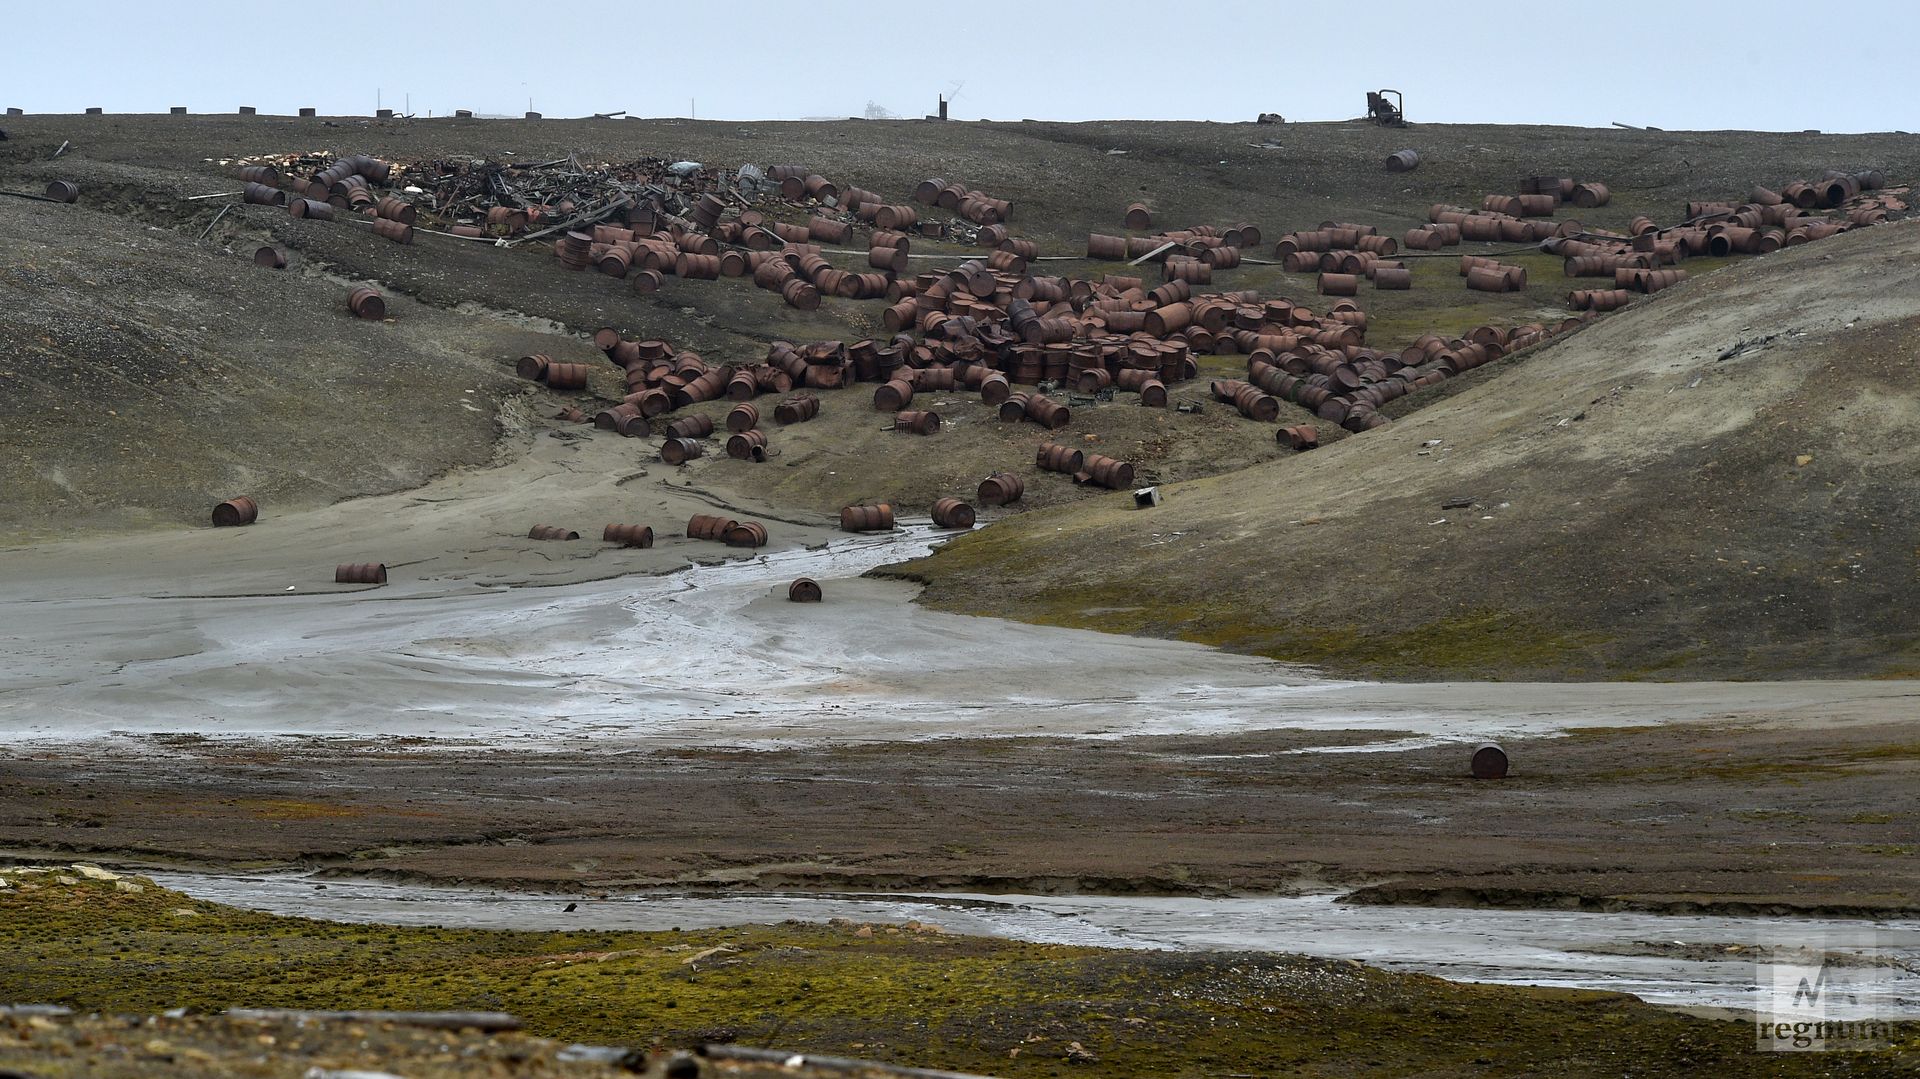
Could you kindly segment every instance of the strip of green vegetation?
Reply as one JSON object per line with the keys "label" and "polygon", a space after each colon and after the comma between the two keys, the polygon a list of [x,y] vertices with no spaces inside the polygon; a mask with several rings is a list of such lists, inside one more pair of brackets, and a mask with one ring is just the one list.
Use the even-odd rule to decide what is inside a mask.
{"label": "strip of green vegetation", "polygon": [[[506,1010],[524,1018],[531,1033],[594,1043],[667,1046],[720,1039],[1018,1076],[1072,1073],[1175,1076],[1235,1074],[1394,1075],[1554,1073],[1558,1075],[1814,1075],[1828,1063],[1818,1054],[1757,1054],[1749,1025],[1681,1016],[1612,994],[1501,988],[1382,972],[1350,962],[1248,954],[1174,954],[1035,945],[950,935],[929,929],[795,924],[665,933],[516,932],[344,925],[252,913],[198,901],[143,881],[109,882],[33,873],[0,890],[0,1000],[45,1002],[123,1013],[263,1007]],[[1853,1074],[1869,1074],[1886,1056],[1852,1058]],[[1920,1026],[1900,1029],[1905,1044],[1920,1049]]]}

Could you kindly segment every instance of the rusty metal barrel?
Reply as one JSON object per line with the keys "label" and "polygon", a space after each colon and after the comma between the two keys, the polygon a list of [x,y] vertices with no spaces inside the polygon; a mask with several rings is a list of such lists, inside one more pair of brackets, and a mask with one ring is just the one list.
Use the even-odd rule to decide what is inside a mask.
{"label": "rusty metal barrel", "polygon": [[664,433],[666,438],[693,439],[703,439],[711,435],[714,429],[712,417],[701,415],[692,415],[680,418],[667,426]]}
{"label": "rusty metal barrel", "polygon": [[1143,203],[1135,202],[1127,207],[1124,214],[1124,226],[1131,230],[1144,230],[1152,227],[1152,217],[1150,209]]}
{"label": "rusty metal barrel", "polygon": [[536,525],[531,527],[528,533],[528,539],[547,541],[566,541],[579,540],[579,532],[560,526]]}
{"label": "rusty metal barrel", "polygon": [[873,401],[874,409],[881,411],[898,412],[912,402],[914,387],[912,383],[903,379],[894,379],[883,384],[875,390]]}
{"label": "rusty metal barrel", "polygon": [[1024,405],[1025,414],[1027,418],[1047,429],[1056,430],[1067,426],[1071,420],[1070,409],[1037,393],[1027,395]]}
{"label": "rusty metal barrel", "polygon": [[1276,433],[1276,440],[1282,445],[1297,452],[1316,448],[1319,442],[1316,428],[1311,425],[1295,425],[1282,428]]}
{"label": "rusty metal barrel", "polygon": [[1087,258],[1111,261],[1124,261],[1128,258],[1126,238],[1099,234],[1090,234],[1087,241]]}
{"label": "rusty metal barrel", "polygon": [[306,198],[293,198],[286,203],[289,216],[307,219],[329,221],[335,218],[334,208],[330,203]]}
{"label": "rusty metal barrel", "polygon": [[871,247],[868,252],[868,264],[874,268],[897,273],[905,272],[908,267],[908,250],[897,246],[889,245]]}
{"label": "rusty metal barrel", "polygon": [[822,589],[816,581],[810,578],[802,577],[791,582],[788,589],[788,600],[792,602],[807,603],[812,602],[816,603],[822,601]]}
{"label": "rusty metal barrel", "polygon": [[590,369],[587,364],[569,363],[550,363],[545,370],[544,381],[550,388],[560,390],[580,390],[586,388]]}
{"label": "rusty metal barrel", "polygon": [[981,378],[979,388],[982,402],[991,407],[997,408],[1011,397],[1010,383],[1004,374],[999,372],[992,372]]}
{"label": "rusty metal barrel", "polygon": [[1588,209],[1604,206],[1610,201],[1610,192],[1606,184],[1597,182],[1578,183],[1573,187],[1570,200],[1577,208]]}
{"label": "rusty metal barrel", "polygon": [[950,529],[970,529],[974,527],[976,516],[973,507],[960,499],[949,497],[943,497],[935,501],[931,508],[931,517],[938,527]]}
{"label": "rusty metal barrel", "polygon": [[1039,446],[1036,455],[1036,464],[1041,470],[1063,473],[1071,475],[1082,471],[1085,459],[1084,453],[1076,448],[1049,443]]}
{"label": "rusty metal barrel", "polygon": [[414,236],[414,227],[401,222],[383,219],[377,219],[372,222],[374,232],[379,235],[393,242],[401,244],[412,244]]}
{"label": "rusty metal barrel", "polygon": [[371,320],[377,320],[385,318],[386,310],[383,297],[374,289],[366,287],[352,289],[348,297],[347,304],[349,309],[355,317]]}
{"label": "rusty metal barrel", "polygon": [[701,441],[689,438],[667,438],[662,444],[660,451],[661,461],[671,465],[680,465],[699,457],[704,453]]}
{"label": "rusty metal barrel", "polygon": [[735,523],[723,533],[721,539],[727,546],[734,547],[756,548],[765,546],[768,540],[768,534],[763,524],[748,521]]}
{"label": "rusty metal barrel", "polygon": [[213,525],[219,527],[231,527],[248,525],[257,521],[258,509],[256,501],[249,496],[239,496],[219,503],[212,509],[211,520]]}
{"label": "rusty metal barrel", "polygon": [[1353,296],[1358,294],[1360,276],[1356,274],[1336,273],[1320,273],[1317,280],[1317,289],[1320,294],[1334,296]]}
{"label": "rusty metal barrel", "polygon": [[286,256],[276,248],[268,245],[257,248],[254,254],[254,262],[258,267],[273,269],[284,269],[287,264]]}
{"label": "rusty metal barrel", "polygon": [[1121,490],[1133,487],[1135,474],[1134,466],[1128,462],[1097,454],[1089,454],[1084,457],[1082,469],[1077,470],[1076,482],[1081,474],[1087,476],[1089,482],[1114,490]]}
{"label": "rusty metal barrel", "polygon": [[696,514],[691,516],[686,528],[687,538],[719,541],[723,540],[726,532],[739,524],[738,520],[707,514]]}
{"label": "rusty metal barrel", "polygon": [[1151,378],[1141,382],[1139,386],[1140,404],[1144,407],[1165,408],[1168,404],[1168,391],[1161,379]]}
{"label": "rusty metal barrel", "polygon": [[767,458],[767,438],[764,432],[757,430],[746,430],[731,434],[726,443],[726,452],[731,458],[756,462],[764,462]]}
{"label": "rusty metal barrel", "polygon": [[1476,266],[1466,272],[1466,285],[1469,290],[1491,292],[1505,292],[1513,290],[1512,278],[1503,270]]}
{"label": "rusty metal barrel", "polygon": [[750,403],[743,402],[734,406],[727,414],[725,424],[729,431],[736,433],[752,430],[758,427],[760,418],[757,407]]}
{"label": "rusty metal barrel", "polygon": [[1002,505],[1019,501],[1024,493],[1024,481],[1018,476],[1009,472],[1000,472],[991,475],[981,482],[977,490],[977,497],[980,502],[987,505]]}
{"label": "rusty metal barrel", "polygon": [[842,530],[852,532],[883,531],[892,530],[895,526],[892,507],[887,503],[868,506],[853,506],[843,507],[840,512],[840,526]]}
{"label": "rusty metal barrel", "polygon": [[1376,289],[1387,290],[1409,290],[1412,286],[1412,269],[1381,266],[1374,270],[1373,279]]}
{"label": "rusty metal barrel", "polygon": [[1504,778],[1508,774],[1509,766],[1508,756],[1500,746],[1494,743],[1485,743],[1476,748],[1470,759],[1470,773],[1474,778],[1483,780]]}
{"label": "rusty metal barrel", "polygon": [[623,547],[636,548],[651,548],[654,544],[654,533],[650,526],[636,524],[607,524],[603,530],[603,542],[614,543]]}
{"label": "rusty metal barrel", "polygon": [[1417,168],[1420,162],[1420,158],[1417,152],[1411,149],[1402,149],[1388,156],[1383,164],[1388,172],[1407,172]]}
{"label": "rusty metal barrel", "polygon": [[242,181],[276,187],[280,184],[280,175],[277,168],[269,165],[248,165],[239,167],[237,174]]}
{"label": "rusty metal barrel", "polygon": [[390,195],[381,197],[376,204],[376,213],[382,219],[398,221],[408,225],[415,225],[417,218],[417,210],[412,204]]}
{"label": "rusty metal barrel", "polygon": [[897,412],[893,429],[921,435],[931,435],[938,432],[942,420],[937,412],[905,410]]}
{"label": "rusty metal barrel", "polygon": [[243,188],[243,201],[249,204],[277,206],[286,204],[286,193],[278,188],[259,183],[247,182]]}
{"label": "rusty metal barrel", "polygon": [[355,584],[384,585],[387,581],[387,566],[383,563],[361,563],[357,564],[337,564],[333,581],[338,584]]}
{"label": "rusty metal barrel", "polygon": [[818,398],[811,394],[800,394],[783,401],[776,405],[774,415],[776,421],[784,425],[805,422],[818,415],[820,404]]}

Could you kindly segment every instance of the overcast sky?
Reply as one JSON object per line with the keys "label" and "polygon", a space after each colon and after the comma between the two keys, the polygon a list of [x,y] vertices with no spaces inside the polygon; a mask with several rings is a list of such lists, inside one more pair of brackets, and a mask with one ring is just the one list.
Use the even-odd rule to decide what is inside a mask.
{"label": "overcast sky", "polygon": [[1609,0],[1592,4],[1106,0],[1102,3],[697,0],[681,3],[534,4],[477,0],[451,5],[377,2],[348,17],[341,6],[100,0],[82,5],[7,0],[0,103],[40,114],[101,106],[109,112],[233,112],[240,104],[287,115],[306,105],[328,114],[370,114],[378,104],[442,116],[459,107],[491,114],[573,116],[623,109],[645,116],[778,120],[862,115],[871,103],[906,117],[932,112],[939,93],[953,90],[955,119],[1187,119],[1245,121],[1264,111],[1299,120],[1339,120],[1360,114],[1368,88],[1402,89],[1411,121],[1606,125],[1614,121],[1667,128],[1856,131],[1916,130],[1913,50],[1920,37],[1920,0],[1839,4]]}

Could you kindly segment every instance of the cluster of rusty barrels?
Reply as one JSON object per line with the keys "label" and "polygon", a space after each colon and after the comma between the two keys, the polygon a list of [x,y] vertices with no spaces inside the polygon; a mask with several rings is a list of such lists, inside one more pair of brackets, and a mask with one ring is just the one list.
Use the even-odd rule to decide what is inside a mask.
{"label": "cluster of rusty barrels", "polygon": [[1381,234],[1376,226],[1328,220],[1315,229],[1286,233],[1276,242],[1274,253],[1288,272],[1317,273],[1316,290],[1323,296],[1357,296],[1362,281],[1370,281],[1377,290],[1405,290],[1412,287],[1412,273],[1405,261],[1393,259],[1401,244],[1392,237]]}
{"label": "cluster of rusty barrels", "polygon": [[1465,280],[1465,285],[1470,290],[1488,292],[1514,292],[1525,291],[1527,284],[1526,268],[1502,263],[1496,259],[1462,254],[1459,263],[1459,273]]}
{"label": "cluster of rusty barrels", "polygon": [[557,362],[545,354],[533,354],[520,357],[516,363],[516,372],[521,378],[544,383],[551,389],[573,391],[586,389],[590,368],[588,364]]}
{"label": "cluster of rusty barrels", "polygon": [[[1194,284],[1210,283],[1212,270],[1233,268],[1241,264],[1243,248],[1257,247],[1264,237],[1257,226],[1244,223],[1226,228],[1209,225],[1193,225],[1183,229],[1162,231],[1150,235],[1127,237],[1093,233],[1088,236],[1086,254],[1089,259],[1112,261],[1129,261],[1142,259],[1161,264],[1164,280],[1179,278]],[[1130,207],[1128,221],[1140,220]]]}
{"label": "cluster of rusty barrels", "polygon": [[720,542],[732,547],[755,548],[765,546],[768,540],[767,531],[761,523],[749,521],[741,521],[716,515],[696,514],[690,517],[686,530],[687,538]]}
{"label": "cluster of rusty barrels", "polygon": [[240,164],[235,170],[243,185],[242,199],[249,204],[285,206],[290,216],[313,220],[334,221],[338,212],[352,212],[370,220],[376,234],[398,243],[412,243],[416,209],[396,194],[380,195],[374,188],[390,182],[392,164],[363,154],[338,159],[304,177],[286,173],[271,164]]}
{"label": "cluster of rusty barrels", "polygon": [[1008,200],[997,199],[959,183],[951,183],[942,179],[932,178],[919,182],[913,195],[914,201],[952,211],[976,225],[991,226],[1011,219],[1011,204]]}

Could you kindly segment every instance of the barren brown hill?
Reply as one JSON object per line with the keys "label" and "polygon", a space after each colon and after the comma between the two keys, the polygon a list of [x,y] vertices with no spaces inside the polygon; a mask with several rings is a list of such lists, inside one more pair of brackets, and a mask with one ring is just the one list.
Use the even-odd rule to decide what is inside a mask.
{"label": "barren brown hill", "polygon": [[929,583],[925,601],[945,609],[1203,641],[1352,672],[1403,677],[1688,678],[1911,674],[1920,663],[1913,479],[1920,449],[1920,225],[1904,224],[1854,233],[1694,280],[1519,358],[1388,427],[1291,459],[1167,488],[1162,507],[1141,512],[1122,494],[1029,514],[960,540],[899,572]]}

